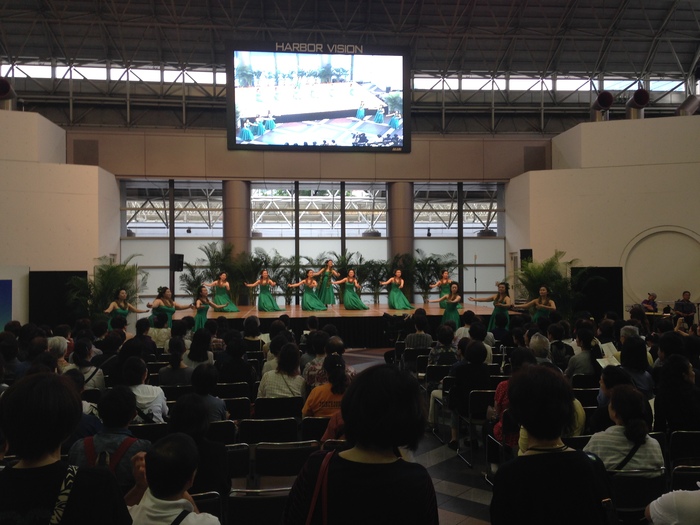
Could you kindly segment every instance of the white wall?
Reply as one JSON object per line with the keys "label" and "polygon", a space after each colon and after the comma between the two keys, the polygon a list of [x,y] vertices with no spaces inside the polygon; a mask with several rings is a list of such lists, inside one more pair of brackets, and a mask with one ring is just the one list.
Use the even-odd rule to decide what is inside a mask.
{"label": "white wall", "polygon": [[[566,252],[566,259],[578,258],[583,266],[622,266],[625,304],[639,303],[651,291],[657,292],[660,301],[675,301],[684,289],[690,289],[696,299],[700,297],[700,229],[697,215],[697,203],[700,192],[700,148],[689,148],[690,136],[695,143],[700,135],[700,118],[695,117],[583,124],[552,140],[557,166],[575,164],[590,166],[585,168],[530,172],[510,180],[506,189],[506,224],[508,253],[532,247],[535,260],[547,259],[558,249]],[[639,145],[642,162],[628,152],[632,144]]]}
{"label": "white wall", "polygon": [[[119,188],[114,176],[98,167],[66,165],[65,160],[65,132],[45,119],[32,113],[0,111],[0,128],[13,130],[5,135],[14,147],[0,146],[0,220],[3,226],[0,230],[0,244],[5,247],[0,253],[0,266],[22,266],[34,271],[59,271],[86,270],[91,273],[97,257],[110,254],[119,255]],[[62,155],[55,150],[60,146],[64,149]],[[44,161],[48,158],[52,159],[52,164]]]}
{"label": "white wall", "polygon": [[66,135],[64,131],[39,114],[28,112],[6,111],[0,111],[0,129],[4,130],[0,144],[0,159],[34,162],[61,163],[66,163]]}

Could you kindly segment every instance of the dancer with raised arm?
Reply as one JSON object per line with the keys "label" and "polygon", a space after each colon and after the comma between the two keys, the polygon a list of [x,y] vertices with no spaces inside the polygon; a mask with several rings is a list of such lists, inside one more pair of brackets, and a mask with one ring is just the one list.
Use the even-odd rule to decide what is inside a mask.
{"label": "dancer with raised arm", "polygon": [[[481,302],[492,302],[494,307],[493,311],[488,324],[487,331],[492,331],[495,325],[496,314],[503,313],[509,318],[509,310],[511,306],[511,299],[509,295],[509,284],[506,282],[501,282],[497,283],[498,291],[495,295],[490,296],[486,298],[478,298],[468,297],[468,301]],[[509,329],[509,320],[505,328]]]}
{"label": "dancer with raised arm", "polygon": [[210,300],[208,296],[208,288],[203,285],[199,287],[195,300],[194,307],[196,311],[195,320],[195,325],[192,332],[195,332],[204,327],[207,320],[207,313],[210,306],[216,309],[223,308],[227,304],[217,304]]}
{"label": "dancer with raised arm", "polygon": [[247,287],[251,288],[256,286],[260,286],[258,298],[258,310],[263,312],[282,311],[285,309],[279,307],[271,292],[271,287],[277,286],[277,283],[269,278],[268,270],[262,270],[260,278],[253,283],[244,283]]}
{"label": "dancer with raised arm", "polygon": [[358,281],[354,269],[349,269],[346,277],[338,281],[331,282],[334,285],[340,285],[345,284],[345,288],[343,296],[343,302],[346,310],[366,310],[370,308],[362,301],[357,292],[357,290],[361,290],[362,286]]}
{"label": "dancer with raised arm", "polygon": [[514,309],[519,310],[526,310],[533,306],[537,309],[532,319],[532,323],[536,323],[541,318],[549,318],[551,312],[556,311],[556,305],[553,300],[549,296],[549,288],[545,285],[541,285],[539,289],[539,297],[524,304],[514,306]]}
{"label": "dancer with raised arm", "polygon": [[239,312],[239,310],[230,297],[230,285],[227,279],[227,272],[221,272],[217,275],[217,279],[210,283],[204,283],[204,286],[211,287],[213,292],[213,301],[220,304],[227,303],[226,306],[218,311],[223,312]]}
{"label": "dancer with raised arm", "polygon": [[149,318],[152,324],[157,316],[161,313],[164,313],[167,317],[167,324],[169,328],[172,328],[172,317],[176,310],[183,310],[192,308],[192,305],[181,305],[172,300],[172,292],[167,286],[162,286],[157,289],[158,294],[155,300],[151,303],[147,303],[147,306],[152,309],[152,314]]}
{"label": "dancer with raised arm", "polygon": [[306,273],[306,278],[296,283],[287,285],[290,288],[296,288],[304,285],[302,299],[302,310],[307,311],[323,311],[328,309],[321,301],[315,293],[315,289],[318,283],[314,278],[314,271],[310,269]]}
{"label": "dancer with raised arm", "polygon": [[104,311],[104,313],[109,315],[108,322],[108,329],[112,331],[111,323],[114,318],[118,316],[127,317],[129,312],[138,313],[146,313],[150,310],[140,310],[127,301],[127,293],[125,289],[119,289],[115,295],[115,298]]}
{"label": "dancer with raised arm", "polygon": [[429,300],[428,302],[439,302],[441,306],[444,301],[444,312],[440,323],[444,325],[447,320],[453,320],[458,327],[460,324],[460,315],[457,308],[461,300],[461,296],[458,283],[452,281],[450,285],[450,291],[448,294],[444,295],[438,299]]}
{"label": "dancer with raised arm", "polygon": [[398,269],[394,271],[394,276],[383,282],[380,281],[380,285],[384,286],[389,285],[388,305],[390,309],[405,310],[412,310],[413,307],[403,293],[402,289],[404,285],[404,281],[402,277],[402,271]]}
{"label": "dancer with raised arm", "polygon": [[333,261],[329,259],[325,261],[325,267],[312,275],[315,277],[321,276],[319,285],[316,289],[316,293],[318,297],[324,305],[331,305],[335,304],[335,297],[332,285],[332,281],[333,277],[337,278],[341,275],[337,271],[333,269]]}

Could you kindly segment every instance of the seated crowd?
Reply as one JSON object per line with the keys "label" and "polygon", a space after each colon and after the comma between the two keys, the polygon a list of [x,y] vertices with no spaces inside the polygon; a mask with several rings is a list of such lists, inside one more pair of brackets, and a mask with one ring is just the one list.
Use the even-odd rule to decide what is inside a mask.
{"label": "seated crowd", "polygon": [[[493,440],[514,459],[497,467],[490,515],[493,523],[516,523],[524,514],[537,523],[608,523],[604,501],[613,496],[606,470],[658,470],[665,465],[661,447],[648,433],[700,429],[700,391],[695,383],[695,369],[700,366],[700,337],[696,330],[683,334],[669,321],[659,321],[653,332],[638,319],[623,321],[610,314],[598,323],[583,313],[571,325],[552,314],[535,322],[525,315],[496,319],[492,332],[469,309],[462,314],[462,326],[441,325],[432,330],[424,309],[405,319],[403,348],[424,351],[427,365],[444,366],[443,379],[418,385],[416,364],[408,362],[397,349],[384,355],[388,363],[359,373],[345,362],[343,337],[332,323],[322,327],[312,315],[299,345],[284,316],[270,324],[268,338],[262,339],[257,316],[246,317],[242,332],[229,328],[227,319],[208,320],[205,327],[193,333],[191,317],[173,321],[170,329],[162,319],[138,319],[135,334],[127,333],[125,319],[115,316],[108,331],[105,323],[80,320],[73,329],[8,323],[0,336],[0,437],[16,463],[0,472],[0,523],[35,513],[28,523],[45,523],[60,513],[68,523],[129,523],[219,523],[216,517],[199,512],[190,494],[212,490],[226,495],[230,490],[225,445],[207,438],[211,424],[231,418],[226,402],[217,396],[217,384],[247,383],[253,405],[256,398],[302,398],[300,417],[330,418],[323,439],[348,439],[349,448],[339,453],[312,455],[297,479],[288,501],[283,523],[307,523],[316,482],[331,468],[341,476],[327,483],[331,497],[324,511],[337,516],[333,523],[354,523],[371,504],[408,523],[437,523],[437,505],[429,474],[409,460],[426,428],[439,434],[439,414],[449,409],[450,449],[476,448]],[[473,390],[494,390],[482,436],[463,426]],[[153,443],[133,436],[130,424],[167,423],[167,436]],[[651,504],[646,515],[655,523],[667,523],[669,498]],[[579,384],[599,385],[594,407],[577,397]],[[581,451],[565,445],[567,437],[594,434]],[[189,392],[169,403],[163,387],[188,386]],[[489,447],[485,447],[489,463],[501,462]],[[351,481],[372,479],[373,491]],[[682,504],[700,506],[699,492]],[[548,505],[542,505],[541,490],[548,487]],[[381,495],[381,503],[368,498],[369,492]],[[387,498],[387,487],[396,492],[396,498]],[[313,524],[326,518],[315,514]],[[386,502],[405,501],[400,507]]]}

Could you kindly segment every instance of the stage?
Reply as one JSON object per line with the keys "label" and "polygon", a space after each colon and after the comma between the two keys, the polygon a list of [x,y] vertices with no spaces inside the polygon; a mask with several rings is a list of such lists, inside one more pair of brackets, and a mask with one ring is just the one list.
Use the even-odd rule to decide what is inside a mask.
{"label": "stage", "polygon": [[[300,305],[291,305],[279,312],[261,312],[254,306],[239,306],[240,312],[217,312],[210,308],[208,312],[209,320],[224,317],[230,320],[229,325],[242,331],[244,318],[255,314],[261,319],[261,332],[267,332],[270,324],[282,314],[289,314],[291,327],[298,339],[306,327],[306,319],[311,316],[316,316],[319,320],[319,328],[328,323],[335,326],[349,348],[376,348],[393,346],[396,336],[401,329],[404,317],[413,314],[416,310],[394,310],[385,305],[370,304],[368,310],[346,310],[343,305],[332,305],[325,311],[303,311]],[[415,308],[425,308],[433,333],[439,324],[444,310],[436,303],[426,303],[424,304],[414,304]],[[487,321],[493,307],[468,304],[464,308],[471,310]],[[182,310],[175,313],[174,320],[195,314],[193,310]]]}

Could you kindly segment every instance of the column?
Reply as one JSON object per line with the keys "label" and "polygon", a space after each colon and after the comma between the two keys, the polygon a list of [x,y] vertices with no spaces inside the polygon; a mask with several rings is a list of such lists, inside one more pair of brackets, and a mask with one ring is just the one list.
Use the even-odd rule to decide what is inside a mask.
{"label": "column", "polygon": [[234,180],[222,180],[223,212],[223,234],[224,242],[232,244],[234,249],[234,253],[246,252],[250,252],[250,243],[251,231],[250,220],[251,214],[250,205],[251,201],[250,182]]}
{"label": "column", "polygon": [[414,245],[414,225],[413,183],[409,182],[394,182],[387,184],[388,208],[388,236],[389,240],[388,247],[388,258],[391,259],[395,254],[406,253],[413,255]]}

